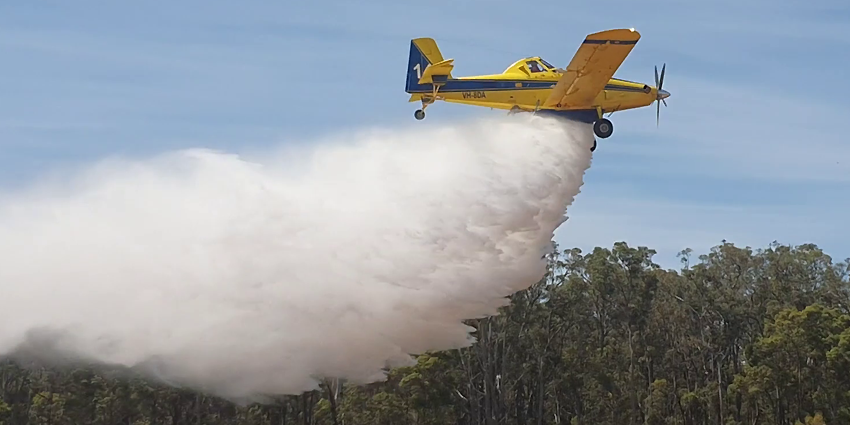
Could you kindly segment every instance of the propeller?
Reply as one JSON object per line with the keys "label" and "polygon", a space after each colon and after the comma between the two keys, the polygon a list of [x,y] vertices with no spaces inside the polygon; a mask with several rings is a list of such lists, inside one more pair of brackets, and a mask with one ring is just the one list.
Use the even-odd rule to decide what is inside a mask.
{"label": "propeller", "polygon": [[665,99],[670,96],[670,93],[662,89],[663,82],[666,69],[666,64],[667,63],[663,64],[661,73],[659,78],[657,66],[655,68],[655,81],[657,89],[657,114],[656,112],[657,120],[657,127],[659,122],[660,116],[660,104],[663,102],[666,108],[667,106]]}

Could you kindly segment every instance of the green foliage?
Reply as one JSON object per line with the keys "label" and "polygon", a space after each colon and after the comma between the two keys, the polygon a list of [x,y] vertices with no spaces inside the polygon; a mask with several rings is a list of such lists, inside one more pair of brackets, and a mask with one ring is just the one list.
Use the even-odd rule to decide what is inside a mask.
{"label": "green foliage", "polygon": [[574,248],[549,256],[549,272],[540,282],[511,296],[511,303],[497,316],[467,322],[476,329],[477,343],[466,349],[419,355],[415,365],[390,371],[386,381],[361,387],[327,379],[319,390],[299,395],[277,397],[270,404],[241,406],[204,394],[164,386],[136,377],[115,377],[106,372],[86,369],[56,370],[0,362],[0,425],[13,424],[169,424],[358,425],[517,424],[643,424],[647,425],[758,424],[804,425],[850,423],[850,264],[836,263],[813,244],[793,247],[774,244],[759,251],[724,243],[694,261],[691,249],[682,251],[682,270],[663,270],[652,262],[654,250],[618,243],[609,249],[597,248],[587,255]]}
{"label": "green foliage", "polygon": [[11,409],[8,404],[7,404],[1,400],[0,401],[0,425],[2,425],[6,424],[8,419],[11,412]]}

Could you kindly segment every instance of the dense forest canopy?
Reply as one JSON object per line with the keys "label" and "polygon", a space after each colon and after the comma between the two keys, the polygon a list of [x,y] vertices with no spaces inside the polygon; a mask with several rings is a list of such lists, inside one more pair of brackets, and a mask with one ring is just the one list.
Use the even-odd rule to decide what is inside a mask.
{"label": "dense forest canopy", "polygon": [[576,249],[556,252],[548,258],[549,272],[539,283],[512,296],[512,303],[497,316],[468,322],[477,329],[478,342],[466,349],[420,355],[415,366],[391,370],[387,381],[359,387],[328,379],[319,391],[291,396],[273,396],[269,404],[240,405],[191,390],[174,388],[150,380],[88,368],[47,368],[8,359],[0,363],[0,424],[349,424],[482,424],[745,424],[850,423],[850,289],[848,261],[836,262],[814,245],[790,246],[775,244],[757,251],[724,243],[696,259],[689,250],[681,252],[682,270],[664,270],[654,263],[652,249],[617,243],[610,249],[598,248],[586,254]]}

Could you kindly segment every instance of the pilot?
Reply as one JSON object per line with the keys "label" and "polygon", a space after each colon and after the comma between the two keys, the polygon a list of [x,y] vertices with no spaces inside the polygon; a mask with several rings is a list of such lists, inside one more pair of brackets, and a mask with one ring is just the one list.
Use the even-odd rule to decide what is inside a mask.
{"label": "pilot", "polygon": [[532,72],[542,72],[542,70],[539,65],[536,61],[531,61],[533,62],[529,62],[529,67]]}

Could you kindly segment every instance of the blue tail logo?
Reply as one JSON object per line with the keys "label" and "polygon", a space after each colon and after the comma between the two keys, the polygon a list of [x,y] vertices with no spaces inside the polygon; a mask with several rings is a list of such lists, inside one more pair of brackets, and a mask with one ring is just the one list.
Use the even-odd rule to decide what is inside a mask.
{"label": "blue tail logo", "polygon": [[411,90],[422,89],[431,85],[420,85],[418,82],[425,70],[431,63],[416,45],[414,41],[411,39],[408,66],[406,84],[406,92],[411,92]]}

